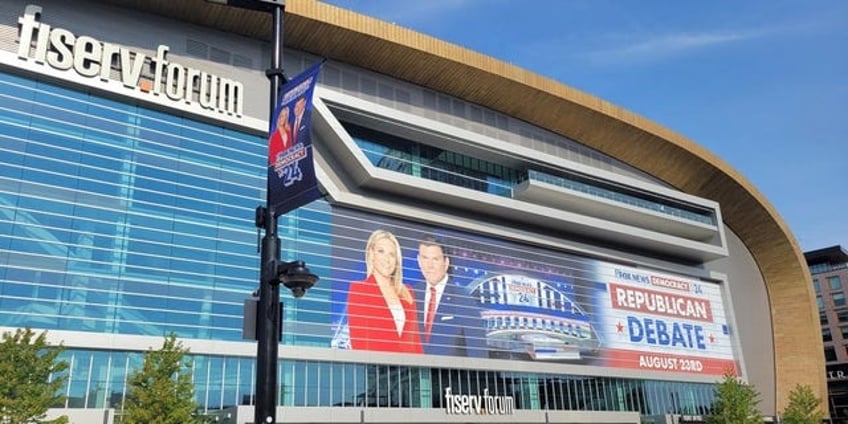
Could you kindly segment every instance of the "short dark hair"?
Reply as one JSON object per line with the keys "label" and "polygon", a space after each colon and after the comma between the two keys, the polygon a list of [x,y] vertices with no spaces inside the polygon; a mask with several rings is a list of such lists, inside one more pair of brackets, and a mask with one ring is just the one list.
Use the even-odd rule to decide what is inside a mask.
{"label": "short dark hair", "polygon": [[419,246],[434,246],[439,247],[442,252],[443,256],[449,259],[449,256],[445,247],[445,243],[441,240],[433,236],[424,236],[419,242]]}

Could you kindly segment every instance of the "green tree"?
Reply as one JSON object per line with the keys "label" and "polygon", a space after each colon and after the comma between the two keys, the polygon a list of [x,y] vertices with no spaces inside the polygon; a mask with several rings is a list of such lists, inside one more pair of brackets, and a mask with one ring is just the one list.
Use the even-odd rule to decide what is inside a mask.
{"label": "green tree", "polygon": [[145,355],[142,369],[136,371],[130,376],[128,394],[124,407],[123,424],[184,424],[205,422],[195,414],[199,408],[194,399],[194,387],[191,380],[191,362],[187,357],[189,350],[176,340],[176,335],[172,333],[165,340],[161,349],[157,350],[150,349]]}
{"label": "green tree", "polygon": [[811,387],[807,385],[796,385],[789,394],[789,402],[782,414],[782,422],[786,424],[820,424],[824,415],[820,409],[822,400],[815,395]]}
{"label": "green tree", "polygon": [[65,397],[59,393],[68,378],[64,372],[69,367],[66,361],[57,361],[58,356],[64,349],[62,345],[55,346],[48,343],[46,339],[46,331],[36,335],[30,328],[25,329],[18,329],[13,333],[4,331],[0,345],[0,398],[0,424],[63,424],[68,422],[67,417],[63,416],[52,420],[46,420],[46,413],[50,407],[64,404]]}
{"label": "green tree", "polygon": [[725,372],[723,380],[715,385],[715,400],[712,413],[708,418],[708,424],[760,424],[764,422],[761,414],[757,408],[760,401],[758,392],[753,386],[740,380],[729,370]]}

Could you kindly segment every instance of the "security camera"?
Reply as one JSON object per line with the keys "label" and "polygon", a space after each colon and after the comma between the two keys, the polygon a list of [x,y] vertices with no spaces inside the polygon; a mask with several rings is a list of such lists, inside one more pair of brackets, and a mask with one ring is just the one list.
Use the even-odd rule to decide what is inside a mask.
{"label": "security camera", "polygon": [[294,298],[300,298],[304,296],[306,292],[307,289],[305,287],[293,286],[295,285],[289,286],[287,285],[290,289]]}
{"label": "security camera", "polygon": [[320,278],[316,275],[311,273],[303,261],[295,261],[284,264],[282,271],[279,275],[280,282],[286,287],[291,290],[293,297],[300,298],[304,296],[307,290],[313,287]]}

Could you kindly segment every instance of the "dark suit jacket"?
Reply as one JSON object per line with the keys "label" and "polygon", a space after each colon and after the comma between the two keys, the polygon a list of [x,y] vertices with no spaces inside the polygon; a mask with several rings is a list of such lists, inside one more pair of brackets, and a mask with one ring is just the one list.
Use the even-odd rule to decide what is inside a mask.
{"label": "dark suit jacket", "polygon": [[425,295],[428,288],[426,281],[417,291],[416,296],[418,300],[418,320],[420,324],[421,341],[425,354],[461,356],[466,357],[487,357],[485,335],[478,299],[464,293],[463,289],[448,280],[435,314],[429,341],[426,341],[424,315],[427,304]]}

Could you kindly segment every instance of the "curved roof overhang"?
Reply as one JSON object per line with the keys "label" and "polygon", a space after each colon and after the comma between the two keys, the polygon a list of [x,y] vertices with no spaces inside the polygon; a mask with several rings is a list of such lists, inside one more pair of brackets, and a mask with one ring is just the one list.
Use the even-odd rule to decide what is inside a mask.
{"label": "curved roof overhang", "polygon": [[[681,191],[720,202],[725,224],[746,244],[760,269],[769,294],[775,346],[778,410],[785,408],[789,391],[798,383],[811,385],[822,399],[826,397],[822,343],[810,276],[802,253],[792,233],[774,208],[747,179],[709,151],[676,133],[624,109],[558,82],[493,58],[396,25],[312,0],[286,0],[285,43],[289,47],[391,76],[463,99],[515,117],[573,139],[657,177]],[[203,0],[102,0],[107,2],[263,40],[270,39],[271,23],[270,14],[211,4]]]}

